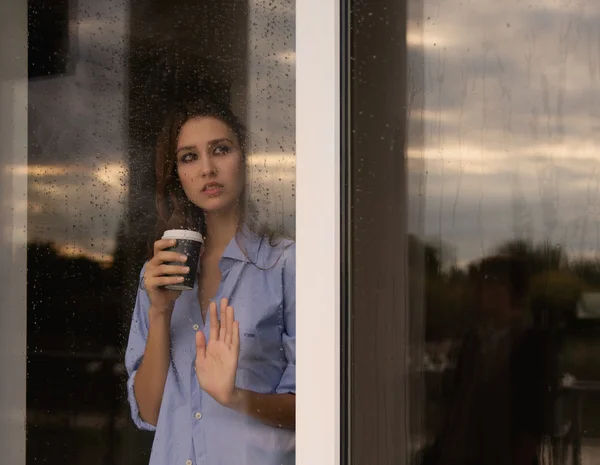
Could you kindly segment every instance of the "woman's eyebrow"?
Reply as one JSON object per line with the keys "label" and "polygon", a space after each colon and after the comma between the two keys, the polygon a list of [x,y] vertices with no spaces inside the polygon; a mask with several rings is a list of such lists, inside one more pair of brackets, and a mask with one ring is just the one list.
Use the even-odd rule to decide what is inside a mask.
{"label": "woman's eyebrow", "polygon": [[227,138],[220,138],[216,139],[209,141],[208,145],[210,146],[214,146],[218,144],[223,142],[227,142],[233,144],[231,140]]}
{"label": "woman's eyebrow", "polygon": [[195,148],[195,146],[191,145],[187,146],[185,146],[178,148],[177,147],[176,154],[177,154],[182,151],[194,150]]}

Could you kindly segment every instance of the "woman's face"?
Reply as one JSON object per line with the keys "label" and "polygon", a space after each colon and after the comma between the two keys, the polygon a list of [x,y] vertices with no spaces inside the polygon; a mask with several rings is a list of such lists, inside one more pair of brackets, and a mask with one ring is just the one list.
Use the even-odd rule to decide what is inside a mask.
{"label": "woman's face", "polygon": [[179,133],[176,152],[177,170],[181,184],[188,199],[207,213],[225,211],[238,206],[245,186],[245,178],[243,154],[236,136],[227,124],[216,118],[210,117],[199,117],[188,120],[182,127]]}

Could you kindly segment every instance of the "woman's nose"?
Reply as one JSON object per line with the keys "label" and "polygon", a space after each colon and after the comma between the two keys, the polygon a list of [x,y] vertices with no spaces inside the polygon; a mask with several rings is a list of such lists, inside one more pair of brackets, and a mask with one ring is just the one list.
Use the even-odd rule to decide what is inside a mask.
{"label": "woman's nose", "polygon": [[210,156],[204,156],[200,157],[200,173],[203,177],[210,176],[216,174],[216,168],[214,162],[211,158]]}

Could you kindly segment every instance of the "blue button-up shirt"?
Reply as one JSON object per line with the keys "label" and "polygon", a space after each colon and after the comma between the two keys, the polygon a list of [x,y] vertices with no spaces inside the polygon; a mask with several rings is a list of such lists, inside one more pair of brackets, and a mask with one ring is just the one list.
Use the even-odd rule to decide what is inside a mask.
{"label": "blue button-up shirt", "polygon": [[[149,465],[286,465],[295,463],[295,444],[294,431],[273,427],[219,404],[201,389],[194,371],[196,331],[202,330],[208,339],[209,321],[203,322],[196,288],[182,293],[176,301],[171,321],[171,358],[158,420],[156,427],[141,420],[133,389],[136,373],[144,353],[149,328],[148,313],[150,303],[147,293],[140,283],[132,320],[126,357],[126,366],[128,374],[128,397],[133,420],[139,428],[156,432]],[[295,393],[295,244],[286,240],[272,247],[267,238],[259,237],[245,228],[228,245],[219,263],[222,278],[219,289],[213,300],[219,302],[222,297],[229,298],[240,326],[240,349],[236,386],[259,393]]]}

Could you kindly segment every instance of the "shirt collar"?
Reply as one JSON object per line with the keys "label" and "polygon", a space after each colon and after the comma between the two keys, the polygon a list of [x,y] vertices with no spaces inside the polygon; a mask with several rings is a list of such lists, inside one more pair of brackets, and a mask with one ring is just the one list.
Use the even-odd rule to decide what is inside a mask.
{"label": "shirt collar", "polygon": [[222,258],[225,259],[231,259],[251,263],[257,263],[258,259],[259,250],[262,242],[262,238],[252,231],[250,229],[246,224],[244,224],[229,243],[224,252]]}

